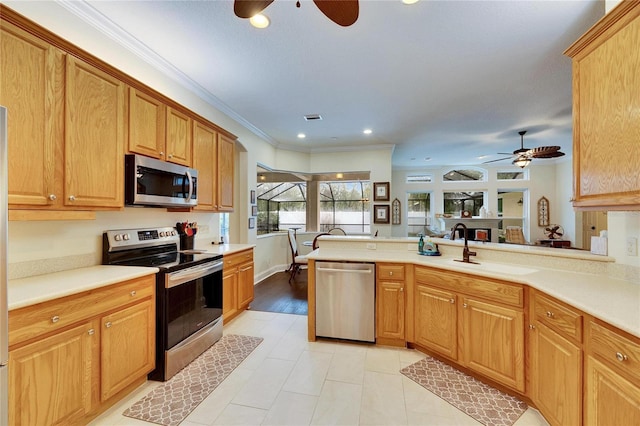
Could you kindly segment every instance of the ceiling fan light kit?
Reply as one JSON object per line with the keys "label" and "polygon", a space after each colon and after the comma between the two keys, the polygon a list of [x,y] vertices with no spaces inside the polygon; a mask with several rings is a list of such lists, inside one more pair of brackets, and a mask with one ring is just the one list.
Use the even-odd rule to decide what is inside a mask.
{"label": "ceiling fan light kit", "polygon": [[[359,5],[358,0],[313,0],[314,3],[322,13],[332,21],[340,26],[347,27],[353,24],[357,21],[359,14]],[[241,18],[251,18],[260,13],[275,0],[234,0],[234,11],[235,15]],[[297,0],[296,5],[298,8],[302,5]]]}
{"label": "ceiling fan light kit", "polygon": [[519,167],[523,169],[528,166],[532,159],[525,156],[521,156],[513,160],[512,164]]}

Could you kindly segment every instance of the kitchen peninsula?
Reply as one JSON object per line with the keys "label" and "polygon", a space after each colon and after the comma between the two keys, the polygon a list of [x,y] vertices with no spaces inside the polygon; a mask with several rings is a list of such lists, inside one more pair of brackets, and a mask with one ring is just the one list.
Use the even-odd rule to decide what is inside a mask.
{"label": "kitchen peninsula", "polygon": [[433,238],[443,256],[422,256],[417,254],[417,239],[326,236],[319,239],[320,248],[309,255],[309,305],[308,340],[316,341],[315,291],[324,283],[315,281],[315,261],[369,262],[376,264],[376,344],[413,347],[443,360],[499,388],[518,395],[539,409],[551,424],[591,424],[590,419],[611,416],[616,424],[635,424],[640,418],[640,314],[640,288],[637,269],[615,264],[614,259],[581,251],[541,247],[469,242],[470,249],[478,253],[471,259],[479,264],[461,263],[462,242]]}

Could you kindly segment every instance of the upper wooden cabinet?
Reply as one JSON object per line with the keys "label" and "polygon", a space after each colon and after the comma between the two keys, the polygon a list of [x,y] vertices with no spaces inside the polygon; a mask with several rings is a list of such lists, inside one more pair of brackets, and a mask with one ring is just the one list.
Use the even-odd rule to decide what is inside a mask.
{"label": "upper wooden cabinet", "polygon": [[640,210],[640,175],[636,169],[640,161],[640,113],[640,71],[640,1],[623,1],[564,52],[573,59],[573,148],[574,206],[578,208],[594,208],[612,210]]}
{"label": "upper wooden cabinet", "polygon": [[122,207],[124,202],[124,182],[125,100],[125,84],[114,77],[92,66],[69,55],[67,59],[66,76],[65,123],[65,171],[64,175],[65,205],[91,207]]}
{"label": "upper wooden cabinet", "polygon": [[64,97],[64,54],[47,43],[5,21],[0,21],[0,104],[8,108],[8,200],[10,205],[53,207],[60,206],[62,202],[62,180],[55,174],[61,172],[57,166],[62,160],[64,113],[63,101]]}
{"label": "upper wooden cabinet", "polygon": [[233,211],[234,168],[235,157],[234,151],[235,141],[232,139],[220,133],[218,139],[218,145],[217,193],[218,211]]}
{"label": "upper wooden cabinet", "polygon": [[154,97],[132,87],[129,87],[129,100],[128,151],[164,160],[165,149],[166,113],[166,107],[161,101]]}
{"label": "upper wooden cabinet", "polygon": [[184,113],[170,107],[166,107],[166,159],[167,161],[187,166],[191,166],[192,152],[192,119]]}

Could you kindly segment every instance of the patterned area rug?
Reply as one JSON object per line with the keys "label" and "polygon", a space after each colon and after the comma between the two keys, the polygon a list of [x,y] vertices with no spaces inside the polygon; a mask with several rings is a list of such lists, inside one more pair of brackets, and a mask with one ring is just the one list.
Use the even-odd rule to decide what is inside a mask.
{"label": "patterned area rug", "polygon": [[133,418],[162,425],[172,426],[180,424],[251,352],[262,342],[263,338],[238,335],[225,335],[215,344],[169,380],[152,391],[125,411],[123,415]]}
{"label": "patterned area rug", "polygon": [[511,426],[527,410],[527,404],[514,397],[501,392],[477,380],[434,358],[427,356],[427,357],[401,370],[401,373],[481,423],[487,426]]}

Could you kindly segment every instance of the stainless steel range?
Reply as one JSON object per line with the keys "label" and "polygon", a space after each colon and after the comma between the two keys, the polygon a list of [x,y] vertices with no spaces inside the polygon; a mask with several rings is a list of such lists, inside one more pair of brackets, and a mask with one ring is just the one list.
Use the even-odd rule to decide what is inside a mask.
{"label": "stainless steel range", "polygon": [[169,379],[222,337],[222,305],[223,301],[222,284],[222,256],[210,254],[195,250],[179,251],[179,236],[175,228],[168,227],[159,228],[127,229],[106,231],[103,235],[103,264],[130,266],[152,266],[160,269],[156,279],[156,369],[148,375],[150,379],[164,381]]}

